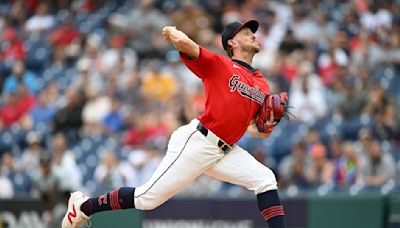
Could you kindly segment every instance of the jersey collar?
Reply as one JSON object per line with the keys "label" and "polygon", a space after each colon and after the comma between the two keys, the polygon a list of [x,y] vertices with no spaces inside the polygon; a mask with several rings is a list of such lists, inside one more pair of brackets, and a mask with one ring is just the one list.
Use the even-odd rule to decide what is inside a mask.
{"label": "jersey collar", "polygon": [[245,67],[250,71],[253,73],[257,70],[255,69],[250,65],[245,62],[241,61],[242,60],[233,59],[231,60]]}

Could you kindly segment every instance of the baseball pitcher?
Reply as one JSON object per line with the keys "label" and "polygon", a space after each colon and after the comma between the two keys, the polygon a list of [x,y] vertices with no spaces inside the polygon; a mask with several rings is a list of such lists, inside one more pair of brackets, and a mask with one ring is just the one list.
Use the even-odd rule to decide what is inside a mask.
{"label": "baseball pitcher", "polygon": [[180,52],[181,60],[190,70],[202,80],[206,94],[205,112],[186,125],[180,127],[171,135],[166,154],[159,166],[150,179],[144,185],[136,187],[122,187],[96,198],[89,198],[81,192],[72,193],[68,203],[68,209],[62,223],[63,228],[79,227],[95,213],[108,210],[117,210],[131,208],[142,210],[151,210],[162,204],[184,188],[203,173],[219,180],[242,186],[254,192],[257,199],[260,212],[271,228],[285,228],[284,211],[277,193],[277,182],[273,172],[236,144],[247,130],[255,137],[267,138],[286,111],[287,97],[286,93],[274,95],[270,94],[269,86],[263,75],[251,66],[253,56],[260,51],[260,46],[256,40],[255,34],[260,24],[253,19],[245,23],[235,22],[228,24],[222,33],[222,44],[227,53],[228,58],[211,52],[191,40],[186,34],[172,26],[163,27],[162,34],[165,40],[170,43]]}

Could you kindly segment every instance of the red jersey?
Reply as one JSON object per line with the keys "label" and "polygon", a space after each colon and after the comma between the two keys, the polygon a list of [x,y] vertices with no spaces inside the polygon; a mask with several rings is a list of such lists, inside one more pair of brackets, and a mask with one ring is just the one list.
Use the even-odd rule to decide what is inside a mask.
{"label": "red jersey", "polygon": [[206,94],[205,112],[197,117],[203,125],[228,144],[232,144],[238,141],[244,134],[251,121],[255,116],[262,104],[267,94],[269,94],[269,86],[262,74],[254,69],[250,65],[238,60],[232,60],[220,55],[213,53],[200,46],[200,54],[198,60],[190,60],[185,54],[181,53],[181,59],[188,68],[202,80]]}

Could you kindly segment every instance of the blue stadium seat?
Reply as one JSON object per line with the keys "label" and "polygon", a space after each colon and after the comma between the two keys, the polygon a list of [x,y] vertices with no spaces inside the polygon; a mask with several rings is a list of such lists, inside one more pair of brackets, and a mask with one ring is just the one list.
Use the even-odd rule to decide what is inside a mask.
{"label": "blue stadium seat", "polygon": [[83,154],[85,154],[90,151],[93,147],[93,142],[90,140],[86,138],[84,139],[80,142],[80,146],[83,152]]}
{"label": "blue stadium seat", "polygon": [[27,69],[29,69],[37,73],[43,71],[44,68],[47,64],[51,54],[51,48],[48,43],[46,39],[46,38],[40,36],[32,35],[28,37],[28,38],[24,43],[27,49],[27,56],[25,60],[26,65]]}
{"label": "blue stadium seat", "polygon": [[86,159],[86,164],[88,167],[89,168],[95,168],[97,166],[98,160],[98,156],[97,158],[96,154],[90,154]]}
{"label": "blue stadium seat", "polygon": [[83,154],[82,150],[79,145],[72,147],[72,151],[74,155],[77,162],[79,163],[79,162],[83,156]]}
{"label": "blue stadium seat", "polygon": [[[86,188],[89,192],[96,193],[96,184],[97,186],[96,182],[95,182],[92,180],[87,180],[85,183],[85,190]],[[104,193],[105,192],[101,193],[104,194]]]}
{"label": "blue stadium seat", "polygon": [[79,163],[79,170],[80,170],[82,174],[83,180],[85,183],[85,178],[88,174],[88,170],[87,165],[83,163]]}
{"label": "blue stadium seat", "polygon": [[26,196],[30,191],[32,187],[32,184],[30,179],[26,173],[24,172],[20,172],[15,174],[10,178],[13,184],[14,192],[16,196]]}

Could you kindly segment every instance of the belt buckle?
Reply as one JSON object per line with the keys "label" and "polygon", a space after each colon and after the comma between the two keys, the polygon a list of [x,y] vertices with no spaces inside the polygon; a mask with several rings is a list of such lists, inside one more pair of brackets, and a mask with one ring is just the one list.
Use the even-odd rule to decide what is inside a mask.
{"label": "belt buckle", "polygon": [[221,140],[218,141],[222,144],[218,147],[223,151],[226,152],[229,152],[231,149],[231,147],[227,144]]}

